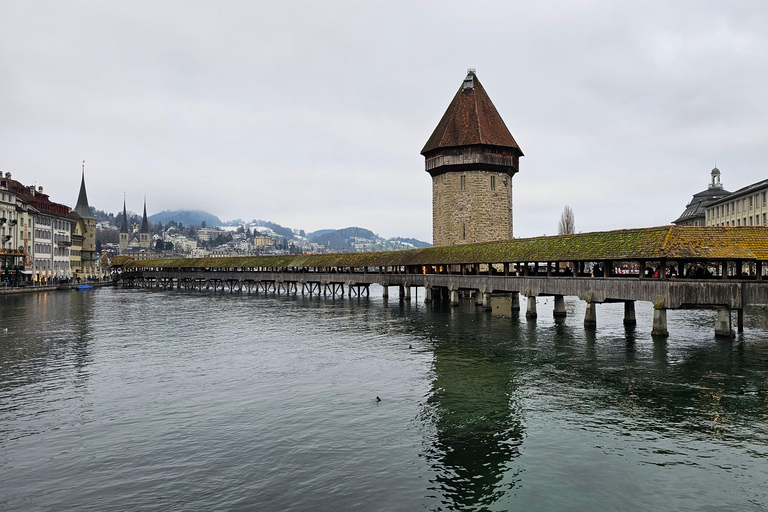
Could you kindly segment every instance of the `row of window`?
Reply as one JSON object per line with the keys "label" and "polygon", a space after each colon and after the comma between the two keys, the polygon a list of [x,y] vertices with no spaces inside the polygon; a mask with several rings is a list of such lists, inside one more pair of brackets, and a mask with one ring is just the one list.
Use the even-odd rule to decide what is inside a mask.
{"label": "row of window", "polygon": [[768,226],[768,214],[764,213],[762,215],[762,224],[760,215],[751,216],[728,221],[721,222],[712,224],[716,226]]}
{"label": "row of window", "polygon": [[[491,174],[490,179],[490,190],[497,190],[497,176]],[[460,175],[460,190],[466,190],[466,175]],[[506,182],[503,180],[503,186],[506,186]]]}
{"label": "row of window", "polygon": [[716,207],[707,211],[707,215],[719,218],[726,216],[735,215],[752,210],[761,204],[764,209],[767,205],[767,192],[762,192],[745,197]]}

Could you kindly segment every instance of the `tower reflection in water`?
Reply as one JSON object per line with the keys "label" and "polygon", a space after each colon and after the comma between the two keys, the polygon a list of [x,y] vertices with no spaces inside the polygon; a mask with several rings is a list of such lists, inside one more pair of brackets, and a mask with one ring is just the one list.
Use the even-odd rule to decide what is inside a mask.
{"label": "tower reflection in water", "polygon": [[[524,437],[524,422],[517,395],[516,376],[510,329],[517,330],[517,326],[502,322],[492,323],[489,317],[467,315],[465,311],[435,312],[432,334],[434,356],[434,375],[433,386],[424,408],[425,419],[433,425],[434,431],[425,448],[427,458],[436,474],[430,490],[457,509],[487,505],[496,502],[518,483],[521,474],[515,463]],[[497,331],[498,336],[489,336],[489,331]]]}

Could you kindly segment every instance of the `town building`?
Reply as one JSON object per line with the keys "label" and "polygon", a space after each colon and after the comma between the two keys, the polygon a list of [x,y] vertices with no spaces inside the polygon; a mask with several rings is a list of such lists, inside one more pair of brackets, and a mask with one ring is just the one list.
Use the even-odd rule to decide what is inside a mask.
{"label": "town building", "polygon": [[707,226],[768,226],[768,179],[751,184],[714,201],[707,204],[705,217]]}
{"label": "town building", "polygon": [[[18,250],[18,242],[15,237],[16,233],[16,226],[18,223],[16,208],[16,194],[8,185],[7,180],[0,179],[0,249],[8,250],[11,249]],[[5,175],[10,179],[10,172]]]}
{"label": "town building", "polygon": [[724,189],[720,181],[721,177],[721,171],[716,167],[711,170],[711,181],[706,189],[693,195],[692,200],[687,204],[683,213],[675,220],[671,223],[681,226],[702,226],[709,225],[706,220],[706,216],[707,206],[731,193]]}
{"label": "town building", "polygon": [[513,210],[512,179],[519,169],[519,159],[523,154],[477,77],[474,69],[470,69],[445,113],[421,152],[425,159],[425,169],[432,176],[433,192],[433,245],[438,246],[509,239],[513,238]]}
{"label": "town building", "polygon": [[71,277],[70,254],[72,220],[69,215],[71,210],[68,206],[51,201],[48,195],[43,192],[43,187],[26,186],[12,178],[9,172],[2,180],[3,186],[15,193],[16,201],[15,233],[11,235],[17,248],[24,247],[24,268],[21,272],[33,277],[38,282],[50,282],[54,280],[65,279]]}

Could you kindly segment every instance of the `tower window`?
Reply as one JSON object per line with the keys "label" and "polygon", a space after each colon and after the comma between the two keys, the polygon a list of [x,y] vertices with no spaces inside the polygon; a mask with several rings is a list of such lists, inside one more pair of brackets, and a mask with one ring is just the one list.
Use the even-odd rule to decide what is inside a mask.
{"label": "tower window", "polygon": [[466,239],[466,224],[464,223],[462,223],[462,238],[465,239]]}
{"label": "tower window", "polygon": [[491,190],[496,190],[496,176],[491,176],[490,179],[490,186]]}
{"label": "tower window", "polygon": [[461,175],[460,180],[460,190],[466,190],[466,177],[465,175]]}

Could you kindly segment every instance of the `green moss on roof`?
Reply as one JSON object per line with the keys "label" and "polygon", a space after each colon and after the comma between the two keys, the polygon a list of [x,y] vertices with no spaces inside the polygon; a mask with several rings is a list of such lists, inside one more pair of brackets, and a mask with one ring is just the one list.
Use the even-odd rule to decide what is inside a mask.
{"label": "green moss on roof", "polygon": [[768,261],[768,227],[710,227],[664,226],[658,227],[520,239],[453,246],[444,246],[400,251],[306,255],[256,256],[222,258],[172,259],[136,261],[126,263],[127,267],[204,268],[272,267],[347,267],[414,265],[438,265],[470,263],[532,262],[555,261],[655,260],[664,259],[715,260],[736,259]]}

